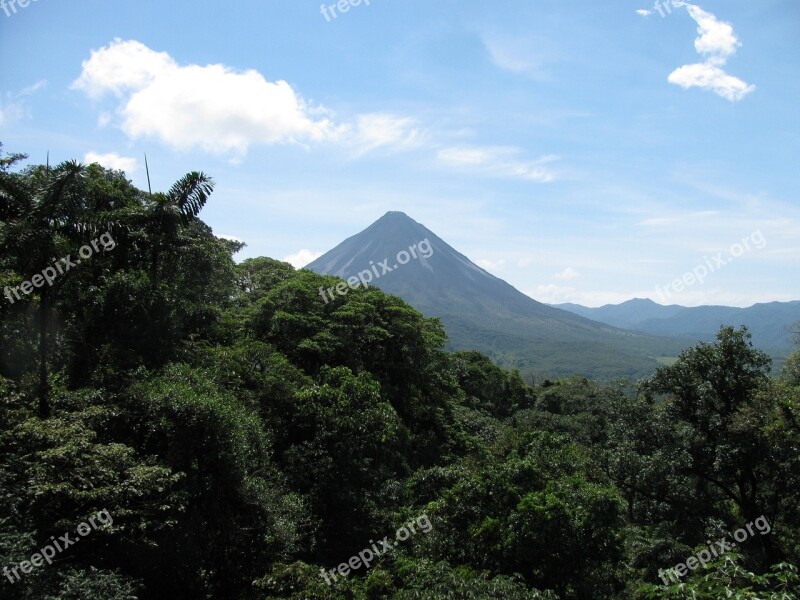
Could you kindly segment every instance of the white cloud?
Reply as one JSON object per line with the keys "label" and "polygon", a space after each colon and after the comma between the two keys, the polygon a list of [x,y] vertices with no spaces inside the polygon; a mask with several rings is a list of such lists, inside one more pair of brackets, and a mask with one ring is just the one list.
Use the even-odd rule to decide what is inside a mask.
{"label": "white cloud", "polygon": [[470,146],[458,146],[439,149],[437,156],[439,161],[448,166],[464,169],[494,177],[513,178],[542,182],[549,182],[555,179],[555,173],[545,165],[555,160],[555,156],[543,156],[534,160],[526,160],[518,158],[521,150],[516,148],[489,146],[484,147]]}
{"label": "white cloud", "polygon": [[269,82],[255,70],[237,72],[223,65],[180,65],[166,53],[154,51],[139,42],[116,40],[106,47],[93,51],[90,58],[83,62],[81,75],[71,86],[97,100],[109,94],[119,98],[118,116],[121,129],[132,138],[152,137],[180,151],[196,147],[212,153],[243,156],[252,144],[302,143],[336,138],[342,132],[326,116],[324,110],[312,108],[286,81]]}
{"label": "white cloud", "polygon": [[555,275],[555,278],[563,280],[572,280],[576,279],[580,277],[580,273],[568,266],[565,270]]}
{"label": "white cloud", "polygon": [[697,23],[699,36],[695,41],[695,48],[699,54],[709,56],[713,59],[723,61],[734,54],[741,45],[734,32],[732,25],[720,21],[713,15],[694,5],[687,5],[689,14]]}
{"label": "white cloud", "polygon": [[139,166],[135,158],[121,156],[115,152],[103,154],[92,152],[88,152],[85,156],[83,162],[87,164],[97,163],[106,168],[111,169],[124,171],[128,173],[135,171]]}
{"label": "white cloud", "polygon": [[[166,53],[154,51],[138,41],[116,39],[106,47],[92,51],[90,58],[83,62],[81,75],[71,86],[97,101],[109,95],[118,99],[116,118],[118,126],[131,138],[155,138],[178,150],[200,148],[208,152],[241,158],[255,144],[334,142],[348,146],[358,156],[379,148],[408,149],[423,145],[426,136],[411,118],[380,112],[358,115],[350,122],[334,123],[328,111],[321,107],[313,107],[285,81],[270,82],[255,70],[237,71],[223,65],[180,65]],[[106,126],[114,119],[104,111],[97,120],[100,127]]]}
{"label": "white cloud", "polygon": [[655,11],[649,10],[640,9],[635,11],[638,14],[642,16],[646,17],[652,14]]}
{"label": "white cloud", "polygon": [[90,98],[99,99],[107,93],[111,93],[120,98],[145,89],[159,78],[173,74],[181,67],[165,52],[157,52],[136,41],[124,41],[117,38],[108,46],[91,52],[90,58],[82,63],[82,71],[80,76],[71,87],[85,92]]}
{"label": "white cloud", "polygon": [[697,32],[699,34],[694,43],[696,51],[707,59],[702,63],[684,65],[673,71],[668,78],[669,82],[687,89],[694,87],[709,90],[730,101],[737,101],[755,90],[755,86],[725,72],[722,68],[742,44],[736,36],[732,25],[720,21],[712,14],[694,5],[686,4],[688,12],[698,25]]}
{"label": "white cloud", "polygon": [[730,75],[717,66],[709,63],[700,63],[689,65],[685,65],[672,72],[668,78],[668,82],[679,85],[685,89],[693,87],[698,87],[702,89],[707,89],[730,101],[738,101],[756,89],[755,85],[749,84],[738,78]]}
{"label": "white cloud", "polygon": [[556,177],[546,165],[556,157],[546,156],[533,160],[522,158],[520,149],[501,147],[444,147],[429,138],[428,132],[413,118],[386,112],[356,114],[344,119],[335,119],[327,108],[311,105],[286,81],[270,82],[256,70],[236,71],[224,65],[181,65],[167,53],[154,51],[138,41],[116,39],[108,45],[92,51],[90,57],[82,63],[82,71],[71,87],[99,102],[111,96],[117,106],[110,113],[106,105],[99,110],[98,126],[116,125],[132,139],[156,139],[176,150],[201,149],[209,153],[241,159],[254,144],[335,144],[357,157],[376,150],[409,150],[423,147],[438,148],[439,164],[477,170],[484,175],[547,182]]}
{"label": "white cloud", "polygon": [[295,254],[284,256],[283,261],[289,263],[297,269],[304,267],[321,256],[322,256],[323,252],[312,251],[307,249],[301,249]]}

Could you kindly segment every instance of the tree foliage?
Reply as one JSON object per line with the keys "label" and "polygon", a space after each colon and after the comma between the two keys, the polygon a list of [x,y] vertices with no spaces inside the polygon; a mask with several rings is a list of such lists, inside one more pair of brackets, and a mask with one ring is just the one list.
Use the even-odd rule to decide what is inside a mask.
{"label": "tree foliage", "polygon": [[[0,287],[16,286],[105,230],[112,232],[116,246],[18,301],[0,303],[0,568],[19,566],[48,543],[104,509],[114,521],[13,583],[0,576],[0,599],[370,599],[457,599],[795,598],[800,550],[800,426],[800,383],[797,354],[786,362],[781,377],[771,378],[767,356],[751,346],[747,330],[724,327],[714,344],[699,344],[637,386],[623,380],[606,386],[580,377],[545,381],[534,388],[477,352],[446,353],[443,325],[377,289],[357,289],[326,303],[318,292],[339,282],[265,257],[233,261],[243,244],[218,238],[199,218],[213,191],[213,180],[199,172],[188,173],[165,193],[140,192],[121,172],[73,163],[22,168],[23,155],[0,155]],[[770,535],[756,535],[729,554],[671,587],[661,584],[658,571],[684,561],[709,540],[722,538],[763,514],[772,526]],[[328,586],[322,576],[424,514],[432,525]]]}

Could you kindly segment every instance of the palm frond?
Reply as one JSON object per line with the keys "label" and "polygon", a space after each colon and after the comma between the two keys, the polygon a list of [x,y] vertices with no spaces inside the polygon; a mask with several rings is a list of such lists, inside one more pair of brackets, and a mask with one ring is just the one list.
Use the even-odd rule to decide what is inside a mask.
{"label": "palm frond", "polygon": [[184,176],[173,185],[167,195],[172,204],[178,207],[182,216],[186,218],[195,217],[199,214],[208,199],[214,188],[214,182],[212,178],[201,172],[191,172]]}
{"label": "palm frond", "polygon": [[46,185],[37,207],[40,217],[46,219],[50,219],[55,215],[62,212],[64,207],[63,204],[65,193],[71,184],[81,180],[85,173],[85,166],[76,161],[68,161],[58,166],[53,172],[53,176],[50,181]]}

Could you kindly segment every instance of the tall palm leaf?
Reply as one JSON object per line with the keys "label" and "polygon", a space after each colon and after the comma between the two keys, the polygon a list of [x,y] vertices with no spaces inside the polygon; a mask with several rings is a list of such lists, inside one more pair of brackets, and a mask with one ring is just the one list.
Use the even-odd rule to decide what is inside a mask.
{"label": "tall palm leaf", "polygon": [[202,210],[214,188],[214,183],[212,178],[201,172],[191,172],[184,176],[173,185],[167,195],[170,202],[177,207],[183,218],[187,221],[197,216]]}
{"label": "tall palm leaf", "polygon": [[214,180],[201,172],[190,172],[175,183],[166,194],[158,193],[152,196],[148,213],[148,223],[153,240],[153,248],[151,258],[151,282],[154,289],[158,286],[161,261],[163,253],[174,246],[180,228],[187,226],[202,210],[214,188]]}
{"label": "tall palm leaf", "polygon": [[[0,223],[0,252],[18,273],[35,275],[49,265],[64,242],[76,239],[77,235],[84,227],[79,225],[82,205],[80,185],[86,169],[77,162],[67,162],[52,170],[34,172],[30,177],[39,184],[34,190],[14,183],[13,176],[4,171],[0,177],[0,187],[2,194],[3,219]],[[38,396],[40,417],[45,418],[50,414],[49,397],[48,358],[49,318],[53,289],[49,286],[42,286],[39,291],[38,323],[39,337],[39,383]]]}

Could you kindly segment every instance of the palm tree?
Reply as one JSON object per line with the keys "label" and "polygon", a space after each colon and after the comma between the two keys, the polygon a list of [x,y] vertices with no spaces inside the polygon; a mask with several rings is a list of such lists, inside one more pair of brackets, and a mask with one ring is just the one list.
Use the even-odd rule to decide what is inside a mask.
{"label": "palm tree", "polygon": [[[176,245],[180,229],[190,223],[201,211],[213,190],[214,184],[211,178],[200,172],[189,173],[176,182],[168,192],[151,195],[141,207],[89,206],[84,181],[87,174],[87,168],[75,161],[63,163],[55,168],[35,167],[22,175],[10,173],[9,168],[25,156],[13,155],[0,159],[0,263],[21,275],[31,277],[54,263],[57,257],[66,256],[91,233],[96,232],[99,227],[128,229],[142,226],[151,243],[151,278],[153,289],[158,286],[163,253]],[[38,413],[42,419],[50,415],[48,366],[49,346],[49,317],[58,288],[66,277],[60,276],[53,286],[44,285],[38,289],[39,303],[38,310],[39,360]]]}
{"label": "palm tree", "polygon": [[[66,162],[53,169],[40,167],[32,169],[24,177],[8,173],[8,167],[22,158],[19,154],[12,163],[7,158],[0,169],[0,252],[5,258],[4,262],[19,274],[32,276],[41,272],[53,263],[56,257],[65,254],[84,233],[93,227],[80,220],[83,207],[81,184],[85,171],[84,166],[74,161]],[[38,324],[39,344],[39,417],[49,417],[48,339],[50,310],[55,289],[47,284],[39,288]]]}
{"label": "palm tree", "polygon": [[157,288],[159,281],[159,274],[163,253],[174,246],[177,240],[179,230],[189,224],[202,210],[214,188],[213,179],[201,172],[190,172],[175,183],[167,193],[157,193],[149,198],[145,211],[146,225],[150,233],[152,245],[150,272],[152,288]]}

